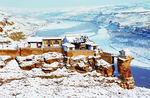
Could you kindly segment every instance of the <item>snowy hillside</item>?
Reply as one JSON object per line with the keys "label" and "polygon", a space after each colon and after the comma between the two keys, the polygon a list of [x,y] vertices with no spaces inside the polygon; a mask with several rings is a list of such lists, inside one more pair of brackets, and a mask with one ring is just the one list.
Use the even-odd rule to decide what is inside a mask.
{"label": "snowy hillside", "polygon": [[[0,70],[0,97],[4,97],[8,98],[13,97],[22,98],[22,97],[26,98],[33,97],[39,98],[44,97],[61,97],[59,98],[66,97],[85,97],[83,98],[92,97],[101,97],[110,98],[114,97],[117,98],[124,97],[133,98],[144,97],[146,98],[150,96],[150,90],[145,88],[138,87],[134,87],[136,88],[131,90],[125,90],[118,85],[116,84],[120,82],[121,81],[114,77],[104,77],[99,73],[95,71],[84,73],[79,73],[75,71],[68,69],[67,70],[64,66],[63,68],[59,68],[55,71],[50,73],[45,73],[40,69],[42,68],[35,68],[31,70],[27,71],[25,70],[21,70],[18,64],[15,60],[10,60],[12,61],[8,62],[6,66],[1,69]],[[18,57],[22,62],[25,58],[29,59],[29,56],[27,57]],[[55,62],[55,67],[57,67],[57,65]],[[30,56],[31,58],[33,55]],[[29,63],[29,61],[28,60],[28,65]],[[51,59],[53,59],[52,56]],[[46,65],[42,66],[45,67],[45,66]]]}
{"label": "snowy hillside", "polygon": [[[2,34],[4,34],[6,31],[9,35],[10,34],[14,32],[23,32],[26,36],[30,36],[38,30],[38,28],[39,28],[46,24],[46,22],[47,21],[33,18],[31,18],[19,15],[13,14],[9,13],[11,12],[6,12],[7,9],[1,8],[0,9],[0,22],[1,22],[5,23],[6,21],[6,20],[11,23],[14,23],[11,25],[1,25],[2,29],[3,27],[3,32],[0,32]],[[11,10],[13,10],[12,8]]]}

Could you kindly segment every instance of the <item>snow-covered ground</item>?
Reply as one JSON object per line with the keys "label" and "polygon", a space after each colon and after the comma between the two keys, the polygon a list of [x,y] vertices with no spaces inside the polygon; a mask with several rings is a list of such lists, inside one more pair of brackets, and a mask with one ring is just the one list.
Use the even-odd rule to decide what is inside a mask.
{"label": "snow-covered ground", "polygon": [[65,67],[61,69],[57,69],[56,71],[49,73],[44,73],[40,68],[36,68],[29,71],[24,71],[19,68],[19,66],[15,60],[11,60],[3,69],[0,69],[0,81],[2,81],[5,83],[0,86],[0,97],[3,98],[25,98],[34,97],[38,98],[45,97],[61,97],[59,98],[66,97],[80,97],[84,98],[91,97],[118,98],[122,97],[125,98],[140,98],[138,97],[148,98],[150,95],[150,89],[143,88],[139,87],[135,87],[135,89],[131,90],[126,90],[117,85],[117,83],[112,83],[108,81],[120,82],[117,78],[107,77],[109,78],[104,77],[100,74],[96,72],[95,71],[82,74],[65,68]]}

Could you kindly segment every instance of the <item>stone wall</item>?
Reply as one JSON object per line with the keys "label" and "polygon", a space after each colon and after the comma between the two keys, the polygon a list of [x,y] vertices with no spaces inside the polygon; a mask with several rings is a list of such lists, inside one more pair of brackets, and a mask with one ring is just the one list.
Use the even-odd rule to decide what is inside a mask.
{"label": "stone wall", "polygon": [[102,59],[106,61],[111,64],[114,64],[114,57],[109,53],[104,52],[100,54]]}
{"label": "stone wall", "polygon": [[23,48],[20,50],[20,54],[22,54],[19,56],[26,56],[34,54],[34,55],[38,55],[43,54],[43,49],[41,48],[33,48],[35,49],[31,48]]}
{"label": "stone wall", "polygon": [[26,56],[34,54],[34,55],[38,55],[49,52],[55,52],[62,53],[63,52],[62,48],[21,48],[17,50],[0,50],[0,55],[8,55],[13,57],[20,56]]}
{"label": "stone wall", "polygon": [[63,49],[59,47],[57,48],[43,48],[43,53],[51,52],[55,52],[62,53],[63,51]]}
{"label": "stone wall", "polygon": [[0,55],[8,55],[14,58],[17,56],[20,56],[20,49],[16,50],[0,50]]}
{"label": "stone wall", "polygon": [[90,56],[94,56],[94,52],[91,50],[72,50],[68,52],[67,51],[66,56],[68,56],[69,57],[81,55]]}

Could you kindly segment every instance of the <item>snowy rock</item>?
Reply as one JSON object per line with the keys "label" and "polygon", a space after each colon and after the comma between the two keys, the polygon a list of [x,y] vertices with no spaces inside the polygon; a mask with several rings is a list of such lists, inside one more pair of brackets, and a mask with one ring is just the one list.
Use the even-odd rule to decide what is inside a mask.
{"label": "snowy rock", "polygon": [[22,68],[20,69],[27,70],[31,70],[31,69],[36,67],[34,66],[36,66],[34,61],[26,61],[22,62],[19,66]]}
{"label": "snowy rock", "polygon": [[64,63],[63,62],[63,57],[61,53],[51,52],[49,52],[42,55],[43,56],[46,63],[50,64],[56,62]]}
{"label": "snowy rock", "polygon": [[114,71],[114,65],[113,64],[109,64],[109,63],[102,59],[100,59],[96,61],[95,66],[96,67],[96,71],[101,73],[102,75],[107,77],[108,76],[109,77],[113,75]]}
{"label": "snowy rock", "polygon": [[58,69],[60,66],[59,67],[59,62],[53,62],[55,63],[47,64],[43,64],[42,69],[42,71],[46,72],[44,73],[49,73],[54,71]]}
{"label": "snowy rock", "polygon": [[36,67],[37,68],[38,68],[43,65],[44,61],[44,59],[42,55],[31,55],[24,57],[18,56],[17,55],[16,60],[21,68],[25,70],[31,70],[31,69]]}

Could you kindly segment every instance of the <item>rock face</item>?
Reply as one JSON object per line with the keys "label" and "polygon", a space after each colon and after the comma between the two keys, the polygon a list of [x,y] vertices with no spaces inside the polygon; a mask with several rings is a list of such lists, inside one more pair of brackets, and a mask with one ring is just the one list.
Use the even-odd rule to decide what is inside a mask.
{"label": "rock face", "polygon": [[[21,69],[26,70],[30,70],[34,68],[39,68],[40,66],[45,73],[49,73],[56,70],[60,67],[64,66],[63,59],[63,57],[61,53],[51,52],[47,52],[49,53],[45,53],[42,55],[31,55],[23,57],[19,56],[16,57],[16,61],[17,61]],[[57,61],[57,65],[56,63]]]}
{"label": "rock face", "polygon": [[41,66],[42,66],[43,62],[44,62],[44,58],[40,55],[35,55],[37,56],[33,55],[29,55],[31,56],[22,57],[20,56],[16,57],[16,61],[17,61],[21,69],[26,70],[31,70],[33,68],[37,68]]}
{"label": "rock face", "polygon": [[[65,67],[69,69],[71,69],[80,73],[92,72],[93,71],[97,72],[106,77],[113,77],[115,68],[114,67],[114,63],[113,56],[110,55],[112,54],[103,54],[95,56],[90,56],[80,55],[71,57],[63,56],[62,53],[50,52],[39,55],[32,55],[23,57],[19,56],[16,57],[16,61],[18,62],[20,68],[24,70],[30,70],[34,68],[41,68],[41,70],[45,73],[50,73],[62,68]],[[128,56],[119,56],[117,62],[118,67],[118,71],[120,75],[121,82],[118,83],[122,88],[127,89],[133,89],[134,87],[134,80],[131,73],[130,68],[130,64],[133,59],[132,57]],[[12,59],[9,55],[8,57],[2,57],[0,58],[0,62],[2,61],[0,68],[3,68],[6,64],[8,62]]]}
{"label": "rock face", "polygon": [[86,56],[80,55],[79,56],[75,56],[68,59],[70,60],[67,62],[69,67],[70,68],[74,70],[82,73],[87,72],[94,70],[95,70],[99,73],[100,73],[104,76],[109,77],[113,75],[114,71],[114,65],[109,63],[101,58],[100,56],[88,56],[90,57]]}
{"label": "rock face", "polygon": [[118,69],[118,73],[119,71],[121,81],[120,85],[122,88],[129,89],[133,89],[135,87],[134,84],[134,80],[131,73],[130,68],[130,64],[133,59],[132,57],[119,57],[117,61]]}
{"label": "rock face", "polygon": [[96,67],[96,71],[101,73],[106,77],[108,77],[113,76],[114,70],[114,65],[109,63],[102,59],[98,59],[100,60],[96,60],[95,67]]}
{"label": "rock face", "polygon": [[74,56],[70,58],[68,58],[67,66],[68,68],[76,71],[82,73],[88,72],[90,70],[88,70],[90,66],[90,63],[88,61],[88,57],[86,56],[80,55],[78,56]]}

